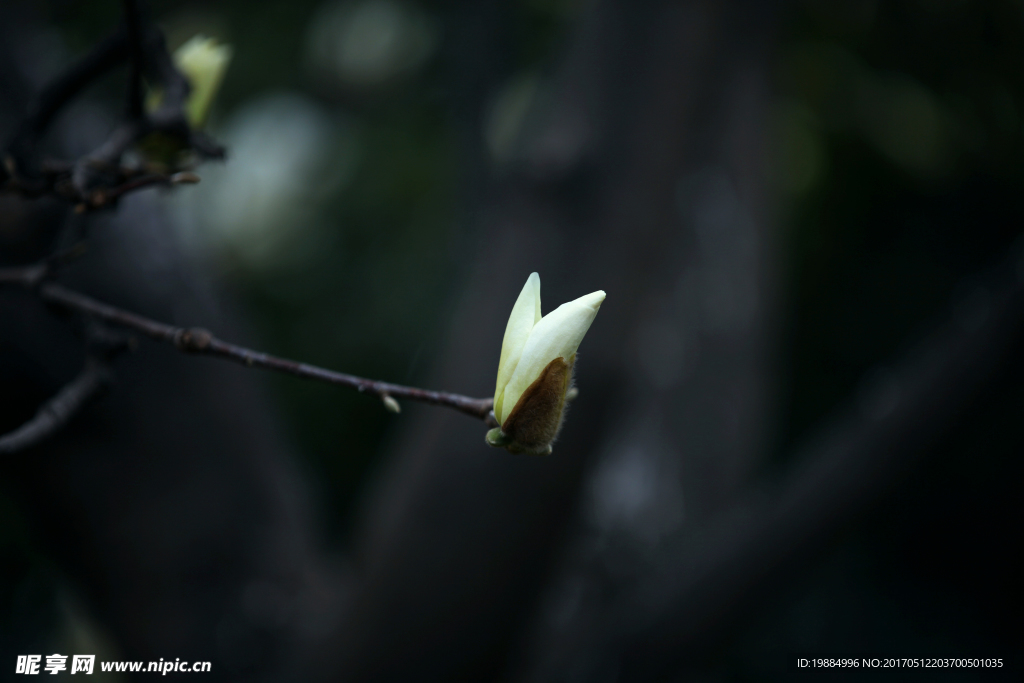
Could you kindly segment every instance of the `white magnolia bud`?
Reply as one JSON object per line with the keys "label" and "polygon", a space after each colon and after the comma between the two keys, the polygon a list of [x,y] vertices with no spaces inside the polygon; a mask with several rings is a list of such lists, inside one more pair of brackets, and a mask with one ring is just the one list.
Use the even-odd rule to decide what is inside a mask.
{"label": "white magnolia bud", "polygon": [[514,305],[504,336],[498,370],[494,403],[494,413],[500,427],[488,433],[487,441],[492,445],[505,447],[514,452],[548,454],[561,425],[567,393],[571,386],[573,368],[578,347],[594,319],[605,296],[605,291],[597,291],[562,305],[545,316],[541,317],[540,282],[538,273],[532,273]]}
{"label": "white magnolia bud", "polygon": [[185,108],[189,123],[194,129],[202,126],[208,114],[214,97],[221,83],[232,56],[231,46],[217,44],[217,40],[200,35],[195,35],[174,52],[174,60],[177,67],[188,79],[191,89]]}

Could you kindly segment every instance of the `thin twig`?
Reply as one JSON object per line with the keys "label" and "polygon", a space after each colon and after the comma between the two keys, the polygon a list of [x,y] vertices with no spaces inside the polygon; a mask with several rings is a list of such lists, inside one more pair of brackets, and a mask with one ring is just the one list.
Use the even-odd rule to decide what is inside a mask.
{"label": "thin twig", "polygon": [[0,455],[10,455],[34,446],[62,429],[80,410],[89,401],[94,397],[110,382],[111,376],[106,362],[90,356],[79,375],[65,386],[52,398],[41,406],[33,418],[13,431],[0,437]]}
{"label": "thin twig", "polygon": [[223,341],[204,329],[178,327],[157,321],[96,300],[81,293],[53,282],[41,282],[47,272],[38,265],[24,268],[0,268],[0,284],[15,284],[36,291],[40,299],[49,304],[80,312],[100,321],[132,330],[155,340],[171,344],[181,352],[230,360],[246,366],[270,370],[347,387],[379,397],[393,411],[395,399],[407,399],[451,408],[485,421],[490,426],[498,426],[492,414],[493,398],[474,398],[452,393],[434,391],[363,378],[279,357]]}
{"label": "thin twig", "polygon": [[157,185],[171,186],[179,184],[194,184],[199,182],[199,177],[191,172],[180,172],[175,174],[149,173],[139,175],[113,187],[96,189],[87,193],[82,202],[76,205],[76,211],[83,211],[89,208],[100,208],[115,201],[124,195],[142,188]]}

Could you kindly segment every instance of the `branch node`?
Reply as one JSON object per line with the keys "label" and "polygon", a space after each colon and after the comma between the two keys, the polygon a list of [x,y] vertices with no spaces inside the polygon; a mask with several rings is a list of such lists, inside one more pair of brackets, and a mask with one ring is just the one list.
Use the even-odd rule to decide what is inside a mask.
{"label": "branch node", "polygon": [[[174,345],[181,351],[189,353],[199,353],[205,351],[210,345],[213,339],[213,335],[209,331],[202,328],[195,327],[191,328],[178,330],[175,334],[173,340]],[[252,361],[247,361],[250,365]]]}

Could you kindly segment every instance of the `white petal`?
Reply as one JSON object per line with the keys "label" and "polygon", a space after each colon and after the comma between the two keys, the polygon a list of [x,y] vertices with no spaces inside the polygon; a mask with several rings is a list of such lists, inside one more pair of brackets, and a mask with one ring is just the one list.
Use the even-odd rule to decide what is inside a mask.
{"label": "white petal", "polygon": [[[522,350],[520,360],[506,385],[502,402],[506,412],[510,412],[526,389],[536,380],[547,365],[553,360],[560,357],[568,362],[577,351],[579,345],[594,319],[605,296],[605,291],[597,291],[562,305],[542,318],[533,328]],[[495,411],[500,423],[504,422],[505,415],[499,416]]]}
{"label": "white petal", "polygon": [[216,40],[198,35],[192,38],[176,50],[174,57],[176,65],[186,76],[191,87],[186,106],[186,111],[190,124],[194,127],[200,127],[205,119],[232,57],[232,50],[230,46],[218,44]]}
{"label": "white petal", "polygon": [[499,423],[503,422],[502,399],[505,387],[513,374],[519,362],[521,354],[533,328],[541,319],[540,282],[539,275],[535,272],[530,275],[513,308],[506,329],[503,340],[497,376],[494,411]]}

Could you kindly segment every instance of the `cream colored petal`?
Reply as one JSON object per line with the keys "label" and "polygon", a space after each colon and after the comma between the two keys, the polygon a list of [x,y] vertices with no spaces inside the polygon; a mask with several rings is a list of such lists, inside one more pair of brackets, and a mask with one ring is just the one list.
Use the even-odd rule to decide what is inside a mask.
{"label": "cream colored petal", "polygon": [[539,275],[535,272],[530,275],[513,308],[504,334],[497,376],[494,411],[499,423],[503,422],[503,405],[502,398],[505,387],[519,363],[520,356],[533,328],[541,319],[540,282]]}
{"label": "cream colored petal", "polygon": [[[580,343],[593,321],[605,296],[605,291],[597,291],[562,305],[542,318],[533,328],[522,350],[518,364],[505,386],[502,402],[505,412],[510,412],[524,391],[533,383],[548,364],[556,358],[561,357],[567,362],[576,352]],[[505,415],[499,416],[496,410],[499,423],[503,423]]]}
{"label": "cream colored petal", "polygon": [[191,89],[186,106],[186,113],[191,126],[198,127],[203,124],[232,56],[231,46],[217,44],[216,40],[200,36],[195,36],[180,47],[174,55],[176,65],[188,79]]}

